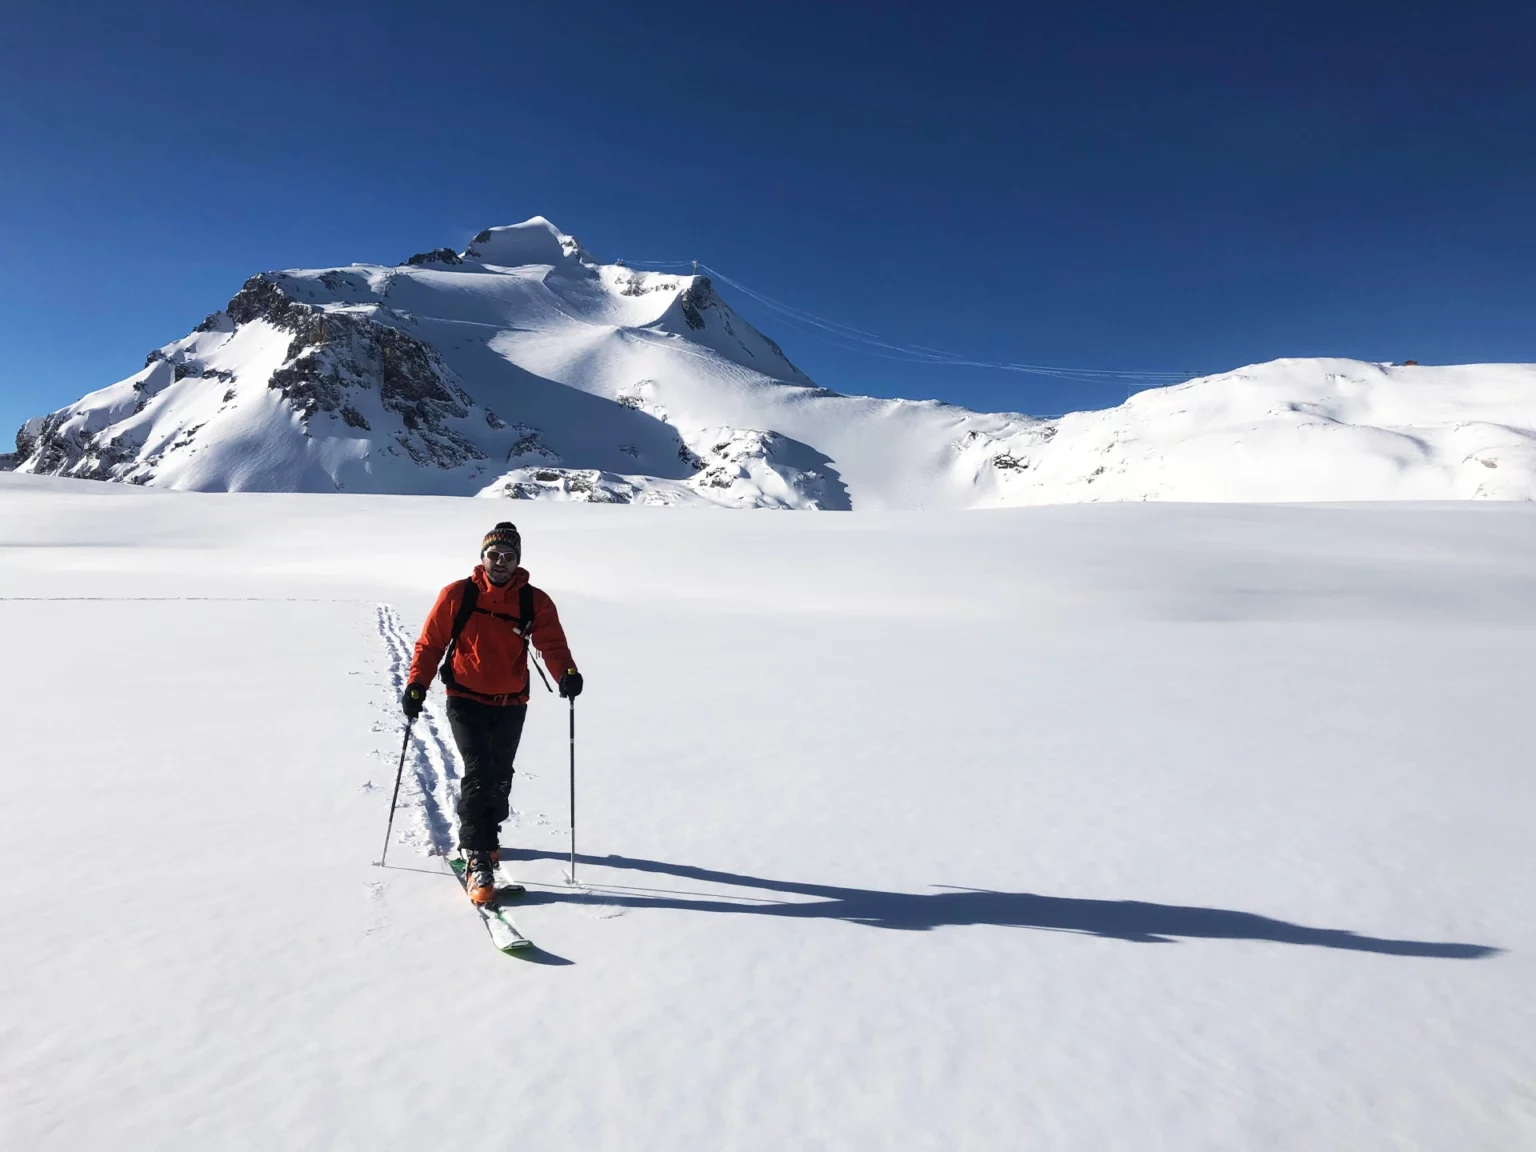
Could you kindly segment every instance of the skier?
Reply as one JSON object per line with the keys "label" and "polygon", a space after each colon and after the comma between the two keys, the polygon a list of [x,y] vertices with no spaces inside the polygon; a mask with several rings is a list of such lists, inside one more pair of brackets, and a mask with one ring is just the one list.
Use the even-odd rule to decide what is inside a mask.
{"label": "skier", "polygon": [[472,902],[486,906],[495,900],[495,867],[499,860],[499,826],[508,816],[514,760],[525,719],[530,686],[529,639],[553,674],[558,674],[561,698],[576,698],[584,688],[550,596],[528,584],[529,573],[520,566],[521,538],[512,522],[500,522],[482,539],[481,559],[469,579],[448,585],[439,593],[416,644],[402,706],[409,722],[420,714],[432,678],[440,668],[447,691],[447,716],[465,768],[459,801],[460,847],[466,862],[466,889]]}

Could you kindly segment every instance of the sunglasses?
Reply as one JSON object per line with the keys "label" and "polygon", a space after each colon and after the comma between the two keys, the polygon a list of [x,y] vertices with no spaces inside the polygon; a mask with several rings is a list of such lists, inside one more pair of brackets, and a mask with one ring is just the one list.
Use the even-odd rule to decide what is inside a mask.
{"label": "sunglasses", "polygon": [[493,549],[489,549],[482,554],[485,560],[493,564],[504,563],[515,564],[519,557],[519,553],[512,551],[501,551]]}

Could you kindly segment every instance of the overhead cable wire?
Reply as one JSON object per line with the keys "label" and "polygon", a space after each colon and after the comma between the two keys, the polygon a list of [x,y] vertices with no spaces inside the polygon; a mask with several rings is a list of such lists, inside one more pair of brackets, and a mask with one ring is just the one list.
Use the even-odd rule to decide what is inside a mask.
{"label": "overhead cable wire", "polygon": [[1163,384],[1185,381],[1199,374],[1194,372],[1098,369],[986,360],[942,349],[894,342],[874,333],[818,315],[775,299],[701,262],[685,261],[625,261],[632,266],[645,265],[656,268],[694,266],[783,317],[804,334],[824,341],[842,349],[898,361],[955,367],[974,367],[1046,376],[1082,382]]}

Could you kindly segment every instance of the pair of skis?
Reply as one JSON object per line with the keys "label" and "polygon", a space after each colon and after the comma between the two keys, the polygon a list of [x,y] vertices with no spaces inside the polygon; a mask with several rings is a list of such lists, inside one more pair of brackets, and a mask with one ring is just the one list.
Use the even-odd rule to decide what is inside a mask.
{"label": "pair of skis", "polygon": [[[480,915],[494,944],[499,951],[510,955],[532,947],[532,942],[522,934],[512,921],[503,903],[520,897],[526,893],[524,886],[513,881],[498,867],[495,901],[487,905],[472,905]],[[467,893],[467,863],[461,854],[449,860],[454,873]]]}

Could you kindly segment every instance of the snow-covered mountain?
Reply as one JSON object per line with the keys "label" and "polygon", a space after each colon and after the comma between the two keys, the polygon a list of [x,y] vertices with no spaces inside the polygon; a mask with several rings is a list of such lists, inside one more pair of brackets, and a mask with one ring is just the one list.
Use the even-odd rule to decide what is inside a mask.
{"label": "snow-covered mountain", "polygon": [[662,274],[597,262],[574,238],[540,217],[479,233],[463,253],[441,248],[400,264],[261,273],[187,337],[151,351],[142,370],[55,413],[29,420],[17,435],[17,470],[195,490],[337,491],[481,495],[517,498],[821,509],[960,508],[1096,500],[1338,500],[1487,497],[1528,499],[1536,494],[1536,366],[1393,367],[1345,360],[1283,360],[1139,394],[1118,408],[1045,421],[1014,413],[984,414],[945,404],[841,395],[817,386],[720,298],[707,277]]}

